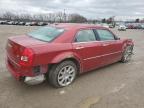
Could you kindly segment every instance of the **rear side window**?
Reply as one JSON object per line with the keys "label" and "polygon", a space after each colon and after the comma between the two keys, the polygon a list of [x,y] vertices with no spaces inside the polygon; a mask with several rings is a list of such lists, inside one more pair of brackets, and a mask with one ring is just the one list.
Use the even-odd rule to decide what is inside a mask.
{"label": "rear side window", "polygon": [[94,33],[93,30],[82,30],[77,33],[75,41],[78,42],[83,42],[96,41],[96,38]]}
{"label": "rear side window", "polygon": [[99,36],[100,40],[115,40],[114,35],[110,32],[107,30],[96,30]]}

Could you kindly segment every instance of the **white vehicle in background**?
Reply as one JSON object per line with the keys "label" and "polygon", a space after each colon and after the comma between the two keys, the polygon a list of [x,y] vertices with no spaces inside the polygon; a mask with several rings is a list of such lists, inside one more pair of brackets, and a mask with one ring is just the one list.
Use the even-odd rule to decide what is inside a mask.
{"label": "white vehicle in background", "polygon": [[26,26],[30,26],[32,24],[30,22],[26,22],[25,25]]}
{"label": "white vehicle in background", "polygon": [[144,24],[142,24],[141,27],[141,29],[144,29]]}
{"label": "white vehicle in background", "polygon": [[13,25],[14,23],[14,21],[8,21],[7,24],[9,25]]}
{"label": "white vehicle in background", "polygon": [[113,24],[109,24],[109,28],[114,28],[115,26]]}
{"label": "white vehicle in background", "polygon": [[126,31],[127,27],[124,25],[119,25],[118,28],[119,31]]}

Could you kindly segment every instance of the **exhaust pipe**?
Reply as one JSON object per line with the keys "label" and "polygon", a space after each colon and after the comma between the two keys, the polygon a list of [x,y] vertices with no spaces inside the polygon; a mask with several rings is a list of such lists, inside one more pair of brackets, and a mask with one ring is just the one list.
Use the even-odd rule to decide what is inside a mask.
{"label": "exhaust pipe", "polygon": [[42,74],[37,76],[31,77],[25,77],[24,82],[25,83],[29,85],[36,85],[42,83],[45,79],[45,78],[44,74]]}

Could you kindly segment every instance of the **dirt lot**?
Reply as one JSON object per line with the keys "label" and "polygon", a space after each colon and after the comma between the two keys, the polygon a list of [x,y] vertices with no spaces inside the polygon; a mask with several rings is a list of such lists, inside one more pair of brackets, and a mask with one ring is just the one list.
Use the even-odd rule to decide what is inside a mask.
{"label": "dirt lot", "polygon": [[37,28],[35,27],[11,26],[0,26],[0,108],[144,108],[144,30],[133,30],[121,31],[113,30],[119,37],[124,38],[132,38],[135,43],[134,53],[135,53],[131,62],[125,64],[121,63],[117,63],[94,71],[80,76],[72,85],[64,88],[58,89],[53,88],[46,82],[42,84],[34,86],[30,86],[17,82],[10,74],[7,70],[5,66],[5,47],[6,41],[9,36],[23,34],[31,30]]}

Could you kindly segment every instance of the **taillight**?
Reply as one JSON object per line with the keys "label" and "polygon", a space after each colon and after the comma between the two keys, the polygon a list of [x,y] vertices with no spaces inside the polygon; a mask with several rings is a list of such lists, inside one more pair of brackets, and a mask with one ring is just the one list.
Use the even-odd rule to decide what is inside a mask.
{"label": "taillight", "polygon": [[20,55],[20,60],[19,64],[23,66],[28,66],[32,65],[33,57],[33,53],[31,49],[25,48]]}

